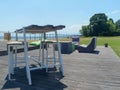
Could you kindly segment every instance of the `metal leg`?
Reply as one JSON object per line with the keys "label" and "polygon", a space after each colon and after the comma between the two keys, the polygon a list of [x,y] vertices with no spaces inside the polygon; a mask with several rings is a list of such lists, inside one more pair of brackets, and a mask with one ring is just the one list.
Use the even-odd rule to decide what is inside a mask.
{"label": "metal leg", "polygon": [[57,31],[55,31],[55,35],[57,43],[58,49],[58,54],[60,66],[60,70],[61,70],[63,77],[64,75],[64,71],[62,59],[61,54],[61,49],[59,41],[58,43],[58,38]]}
{"label": "metal leg", "polygon": [[13,51],[10,52],[11,62],[11,73],[14,74],[14,60],[13,55]]}
{"label": "metal leg", "polygon": [[30,70],[28,64],[28,62],[26,62],[26,64],[27,76],[29,84],[30,85],[32,85],[31,77]]}
{"label": "metal leg", "polygon": [[9,61],[10,65],[10,73],[13,74],[14,74],[14,64],[13,51],[13,46],[10,46],[9,49],[10,50],[9,54],[10,62]]}
{"label": "metal leg", "polygon": [[56,63],[56,59],[55,50],[54,45],[55,47],[55,43],[53,43],[53,54],[54,62],[54,66]]}
{"label": "metal leg", "polygon": [[15,61],[15,68],[17,65],[17,45],[15,48],[15,58],[14,63]]}
{"label": "metal leg", "polygon": [[46,43],[46,72],[48,72],[48,43]]}
{"label": "metal leg", "polygon": [[11,80],[11,61],[10,63],[11,59],[10,50],[10,46],[8,45],[7,49],[8,47],[8,79]]}
{"label": "metal leg", "polygon": [[44,68],[44,43],[42,43],[42,65]]}
{"label": "metal leg", "polygon": [[39,54],[38,59],[40,64],[41,52],[41,44],[40,42],[39,50]]}
{"label": "metal leg", "polygon": [[27,76],[29,84],[30,85],[32,85],[31,77],[29,64],[28,53],[28,48],[27,44],[25,31],[23,27],[24,33],[24,56],[26,64],[26,68]]}
{"label": "metal leg", "polygon": [[14,74],[14,64],[13,51],[13,47],[8,45],[8,71],[9,69],[8,73],[9,71],[8,75],[8,79],[11,80],[11,74]]}

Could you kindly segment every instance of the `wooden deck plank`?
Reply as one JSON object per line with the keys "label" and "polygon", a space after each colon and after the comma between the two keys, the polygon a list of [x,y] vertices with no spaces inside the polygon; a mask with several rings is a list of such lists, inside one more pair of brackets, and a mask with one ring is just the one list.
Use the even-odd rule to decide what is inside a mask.
{"label": "wooden deck plank", "polygon": [[[15,71],[15,75],[12,76],[13,80],[11,81],[7,81],[8,66],[7,62],[8,58],[7,56],[0,56],[0,87],[1,89],[14,90],[120,90],[120,60],[118,56],[116,56],[116,55],[110,47],[107,48],[99,46],[98,45],[97,50],[95,53],[79,53],[76,51],[70,54],[62,54],[63,62],[65,71],[65,75],[63,78],[58,71],[53,71],[52,69],[49,73],[45,73],[45,70],[39,70],[33,71],[31,72],[33,85],[31,86],[29,86],[27,80],[25,70],[25,68],[16,68]],[[28,51],[31,53],[32,53],[32,51]],[[36,53],[38,52],[36,51],[35,51]]]}

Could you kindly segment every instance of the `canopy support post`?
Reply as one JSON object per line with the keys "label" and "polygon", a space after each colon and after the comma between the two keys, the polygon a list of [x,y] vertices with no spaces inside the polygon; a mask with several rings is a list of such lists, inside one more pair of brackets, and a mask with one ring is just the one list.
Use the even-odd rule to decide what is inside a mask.
{"label": "canopy support post", "polygon": [[58,52],[58,57],[60,65],[60,69],[62,73],[63,77],[64,75],[64,71],[62,59],[61,53],[61,49],[60,44],[58,40],[58,35],[56,29],[55,31],[55,37],[57,42]]}

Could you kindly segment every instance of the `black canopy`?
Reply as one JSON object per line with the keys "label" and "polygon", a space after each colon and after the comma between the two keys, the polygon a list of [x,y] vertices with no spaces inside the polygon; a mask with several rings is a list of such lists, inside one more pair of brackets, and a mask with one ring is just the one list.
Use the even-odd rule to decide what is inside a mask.
{"label": "black canopy", "polygon": [[24,29],[26,33],[42,33],[49,32],[62,29],[66,27],[64,25],[60,25],[56,26],[50,25],[41,26],[35,25],[31,25],[24,27],[15,31],[15,32],[22,33]]}

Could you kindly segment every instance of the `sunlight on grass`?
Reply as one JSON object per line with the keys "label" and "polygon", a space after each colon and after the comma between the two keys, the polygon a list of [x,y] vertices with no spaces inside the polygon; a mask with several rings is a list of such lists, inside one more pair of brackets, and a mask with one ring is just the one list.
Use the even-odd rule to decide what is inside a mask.
{"label": "sunlight on grass", "polygon": [[[120,58],[120,36],[115,36],[117,37],[97,37],[97,45],[100,46],[102,45],[103,47],[105,43],[108,43],[109,47],[110,45],[111,47]],[[91,42],[92,37],[81,37],[80,40],[80,44],[89,44],[90,40]]]}

